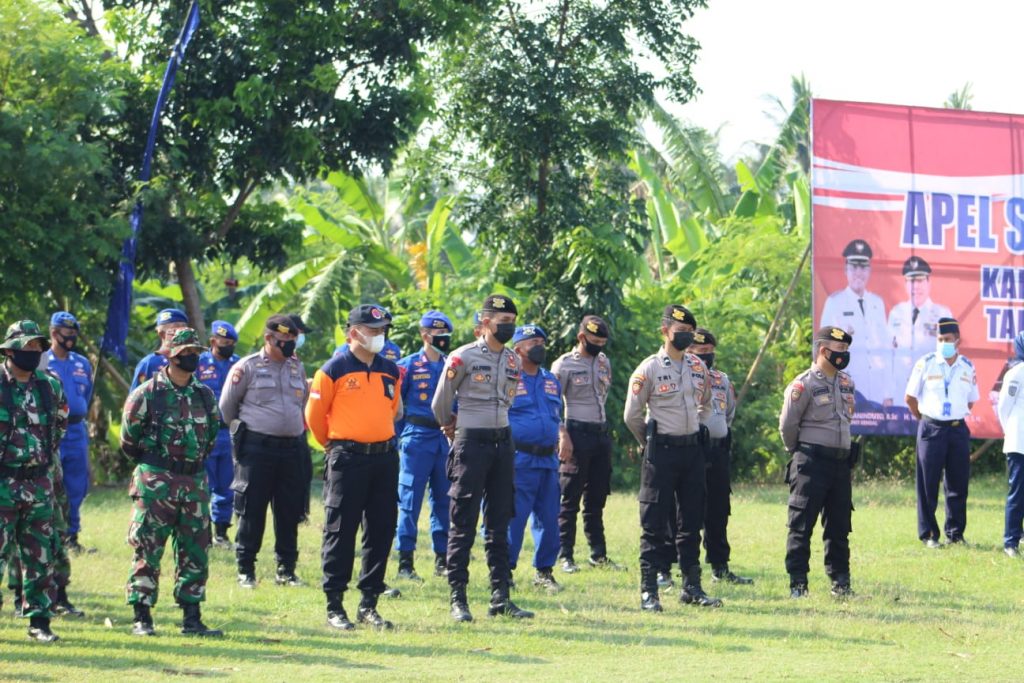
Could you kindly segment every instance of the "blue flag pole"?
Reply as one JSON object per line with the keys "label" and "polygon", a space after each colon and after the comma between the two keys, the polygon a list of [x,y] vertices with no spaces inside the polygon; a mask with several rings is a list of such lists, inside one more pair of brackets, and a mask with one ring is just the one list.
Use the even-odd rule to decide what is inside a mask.
{"label": "blue flag pole", "polygon": [[[132,305],[132,289],[135,272],[134,265],[138,235],[142,220],[143,210],[141,199],[137,199],[130,217],[131,235],[124,240],[117,278],[108,308],[107,322],[101,347],[102,351],[116,356],[123,362],[127,362],[126,342]],[[160,118],[173,86],[178,68],[184,57],[185,51],[200,23],[199,0],[193,0],[182,29],[172,49],[165,72],[161,88],[153,112],[146,142],[139,179],[141,183],[149,182],[151,175],[151,164]]]}

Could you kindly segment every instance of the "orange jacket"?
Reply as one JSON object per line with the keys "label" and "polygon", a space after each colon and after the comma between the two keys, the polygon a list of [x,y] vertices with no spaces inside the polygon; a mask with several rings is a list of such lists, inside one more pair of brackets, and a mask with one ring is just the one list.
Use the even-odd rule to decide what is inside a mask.
{"label": "orange jacket", "polygon": [[364,443],[387,441],[395,436],[394,421],[398,418],[401,408],[400,373],[396,363],[376,355],[369,367],[348,350],[330,360],[314,374],[311,390],[305,410],[307,424],[319,443],[325,446],[330,440],[348,440]]}

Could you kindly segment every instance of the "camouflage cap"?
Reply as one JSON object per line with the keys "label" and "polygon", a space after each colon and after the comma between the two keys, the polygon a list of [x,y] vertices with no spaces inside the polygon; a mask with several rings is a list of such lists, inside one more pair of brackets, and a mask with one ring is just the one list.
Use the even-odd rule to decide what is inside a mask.
{"label": "camouflage cap", "polygon": [[178,329],[167,346],[169,357],[174,357],[190,349],[194,349],[198,352],[205,351],[205,346],[200,341],[197,332],[192,328],[185,328]]}
{"label": "camouflage cap", "polygon": [[50,341],[48,337],[43,335],[37,323],[30,320],[23,320],[9,326],[6,333],[4,340],[0,345],[0,349],[4,349],[19,350],[24,349],[27,344],[34,340],[40,340],[42,343],[42,349],[45,350],[50,347]]}

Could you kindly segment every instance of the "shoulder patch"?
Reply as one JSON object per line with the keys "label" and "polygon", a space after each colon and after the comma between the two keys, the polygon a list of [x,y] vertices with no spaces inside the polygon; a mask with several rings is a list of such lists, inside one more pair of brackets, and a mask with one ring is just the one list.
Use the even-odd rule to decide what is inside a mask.
{"label": "shoulder patch", "polygon": [[631,389],[633,394],[635,395],[640,393],[647,378],[642,374],[634,374],[631,380]]}
{"label": "shoulder patch", "polygon": [[790,397],[792,401],[799,400],[805,388],[803,382],[798,380],[794,380],[791,384],[790,389]]}

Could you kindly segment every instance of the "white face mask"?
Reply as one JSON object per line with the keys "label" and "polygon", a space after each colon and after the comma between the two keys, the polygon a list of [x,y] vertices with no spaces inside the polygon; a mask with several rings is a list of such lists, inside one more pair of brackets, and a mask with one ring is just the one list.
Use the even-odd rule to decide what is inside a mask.
{"label": "white face mask", "polygon": [[378,354],[383,350],[385,343],[385,335],[381,334],[372,337],[362,336],[362,341],[364,348],[373,353]]}
{"label": "white face mask", "polygon": [[305,334],[301,333],[297,336],[296,345],[296,349],[302,348],[305,342]]}

